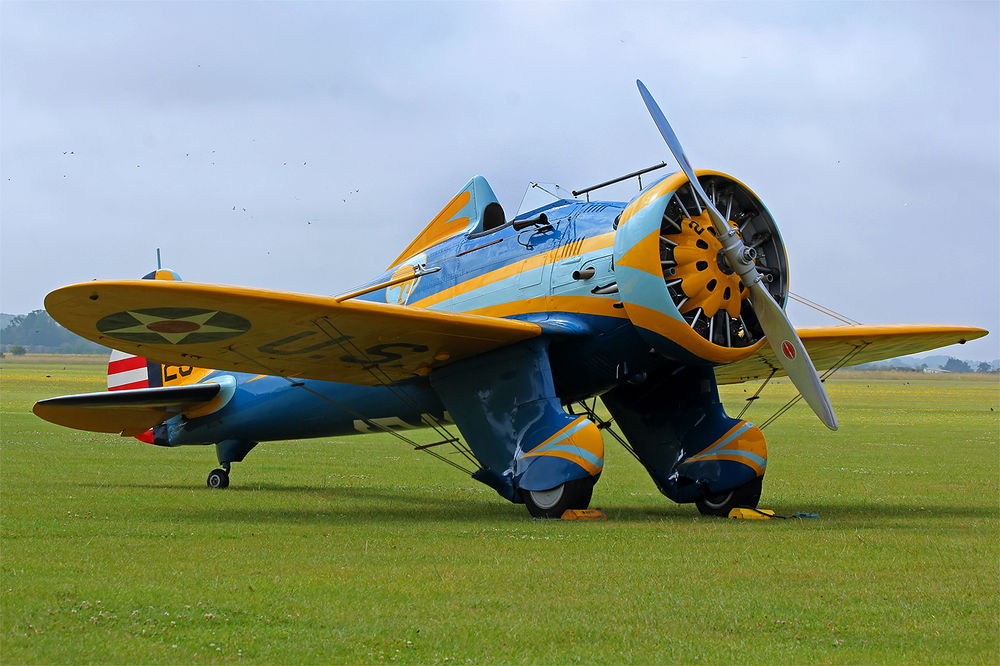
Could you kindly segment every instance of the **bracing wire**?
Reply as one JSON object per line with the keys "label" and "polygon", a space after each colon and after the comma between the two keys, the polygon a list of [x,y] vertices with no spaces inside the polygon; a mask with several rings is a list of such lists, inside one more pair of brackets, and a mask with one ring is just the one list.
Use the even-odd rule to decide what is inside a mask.
{"label": "bracing wire", "polygon": [[798,302],[814,309],[830,317],[849,325],[861,325],[861,322],[839,313],[829,308],[804,297],[793,292],[788,292],[789,297]]}
{"label": "bracing wire", "polygon": [[359,420],[408,444],[415,450],[423,450],[447,464],[466,474],[472,475],[474,473],[452,460],[430,449],[430,445],[421,445],[401,433],[375,421],[370,420],[355,410],[307,386],[305,382],[281,375],[275,370],[262,363],[258,359],[247,356],[233,347],[229,347],[229,351],[268,371],[270,375],[280,377],[287,381],[294,387],[299,388],[311,394],[341,410],[355,417]]}
{"label": "bracing wire", "polygon": [[[642,464],[644,464],[631,445],[625,438],[621,436],[613,429],[614,421],[613,417],[606,420],[600,418],[596,411],[596,406],[597,398],[595,397],[589,407],[584,400],[577,402],[588,417],[599,429],[608,432],[615,439],[638,461]],[[573,405],[569,405],[571,414]]]}
{"label": "bracing wire", "polygon": [[[864,343],[853,348],[832,366],[823,373],[820,377],[821,382],[824,382],[836,372],[845,366],[866,347],[871,343]],[[804,396],[799,393],[758,426],[762,430],[772,423],[785,413]]]}
{"label": "bracing wire", "polygon": [[[394,384],[393,380],[378,364],[374,362],[352,342],[350,337],[345,335],[325,316],[314,321],[318,329],[347,352],[355,354],[355,358],[359,358],[365,362],[362,367],[367,372],[381,385],[388,390],[405,406],[420,414],[423,423],[434,430],[443,439],[441,443],[451,444],[454,449],[474,465],[479,466],[471,451],[462,442],[460,438],[454,436],[443,423],[431,414],[423,412],[412,397],[406,392],[404,388]],[[329,327],[337,336],[331,335],[331,331],[325,329],[323,324]],[[429,452],[435,456],[437,452]]]}
{"label": "bracing wire", "polygon": [[741,419],[747,410],[748,410],[755,400],[759,399],[762,391],[777,372],[777,368],[772,368],[771,372],[758,388],[756,392],[750,397],[746,399],[746,403],[736,419]]}
{"label": "bracing wire", "polygon": [[[789,291],[788,296],[795,301],[812,308],[847,325],[862,325],[860,322],[809,299],[793,292]],[[861,350],[867,347],[869,343],[865,343],[851,349],[846,355],[821,375],[820,380],[824,381],[850,362]],[[740,412],[737,418],[742,418],[744,414],[755,401],[760,398],[760,394],[777,372],[777,368],[772,367],[772,371],[752,396],[746,399],[746,403]],[[803,397],[800,392],[760,425],[761,430],[780,417]]]}

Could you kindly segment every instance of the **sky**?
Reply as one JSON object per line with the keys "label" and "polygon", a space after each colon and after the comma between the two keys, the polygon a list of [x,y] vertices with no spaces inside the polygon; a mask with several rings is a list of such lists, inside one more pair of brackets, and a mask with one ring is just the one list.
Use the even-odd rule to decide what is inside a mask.
{"label": "sky", "polygon": [[[661,105],[695,166],[728,172],[752,188],[770,209],[787,246],[792,291],[863,323],[954,323],[988,328],[990,336],[943,352],[966,360],[1000,359],[1000,3],[459,2],[437,3],[22,2],[3,0],[0,17],[0,312],[19,314],[40,308],[46,293],[62,285],[95,279],[137,278],[156,267],[156,253],[186,280],[331,295],[346,291],[381,272],[470,177],[479,173],[488,179],[510,218],[530,180],[579,189],[671,158],[635,89],[640,77]],[[837,323],[793,302],[787,309],[796,326]],[[604,191],[606,198],[627,201],[638,192],[634,182]]]}

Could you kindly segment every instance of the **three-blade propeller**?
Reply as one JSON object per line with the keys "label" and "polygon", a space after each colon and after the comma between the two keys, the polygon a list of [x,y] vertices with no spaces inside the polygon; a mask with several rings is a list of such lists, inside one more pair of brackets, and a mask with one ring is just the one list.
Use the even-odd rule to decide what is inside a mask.
{"label": "three-blade propeller", "polygon": [[724,219],[702,187],[676,136],[659,107],[643,83],[637,79],[638,89],[653,120],[673,155],[708,212],[730,266],[748,287],[754,311],[770,345],[786,373],[821,421],[830,429],[836,430],[838,426],[834,411],[820,379],[798,335],[783,311],[762,283],[763,278],[754,263],[755,251],[746,246],[737,231]]}

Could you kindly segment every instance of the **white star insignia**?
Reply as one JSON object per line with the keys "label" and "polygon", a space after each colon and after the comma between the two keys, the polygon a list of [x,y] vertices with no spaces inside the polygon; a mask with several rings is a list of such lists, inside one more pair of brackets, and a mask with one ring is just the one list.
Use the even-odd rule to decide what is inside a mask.
{"label": "white star insignia", "polygon": [[[126,312],[140,323],[135,325],[106,331],[104,333],[111,336],[118,334],[156,334],[171,344],[180,344],[191,334],[220,333],[230,333],[237,334],[245,331],[242,329],[235,329],[226,327],[206,325],[206,322],[216,315],[219,311],[207,311],[203,313],[182,318],[172,319],[134,311]],[[189,324],[194,327],[186,330],[169,330],[171,325],[182,328],[184,324]],[[164,330],[157,330],[156,324],[164,324]]]}

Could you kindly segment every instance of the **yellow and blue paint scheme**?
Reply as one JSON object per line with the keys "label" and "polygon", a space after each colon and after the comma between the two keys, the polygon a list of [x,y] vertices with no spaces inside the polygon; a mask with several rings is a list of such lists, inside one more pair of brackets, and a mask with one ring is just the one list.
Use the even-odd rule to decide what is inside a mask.
{"label": "yellow and blue paint scheme", "polygon": [[[567,413],[563,405],[599,395],[660,490],[674,501],[688,502],[729,490],[765,474],[767,448],[757,426],[727,416],[718,397],[715,369],[737,368],[734,381],[767,375],[775,366],[761,341],[740,347],[718,345],[696,333],[671,298],[661,267],[660,234],[668,201],[687,181],[677,172],[647,186],[631,202],[559,200],[508,220],[485,178],[473,177],[384,272],[356,291],[336,298],[180,282],[176,274],[158,269],[151,280],[82,283],[57,290],[46,298],[46,308],[64,326],[88,338],[146,359],[161,370],[145,391],[161,391],[175,384],[225,384],[224,401],[216,394],[169,412],[152,430],[152,441],[159,445],[214,444],[223,466],[242,460],[257,442],[349,434],[384,427],[424,427],[429,420],[455,423],[481,466],[474,476],[511,501],[521,501],[521,491],[541,491],[580,479],[597,479],[603,470],[604,452],[600,430],[589,418]],[[898,354],[902,336],[910,352],[986,334],[970,327],[910,327],[903,331],[863,327],[847,335],[837,329],[822,329],[802,338],[825,350],[818,368],[834,365],[844,352],[863,344],[853,361],[859,363]],[[57,407],[63,425],[92,429],[96,419],[58,399],[38,403],[49,416]],[[122,400],[110,394],[100,407],[105,427],[116,431],[115,408]],[[709,271],[721,280],[726,268],[720,264]],[[710,177],[730,178],[716,172],[698,172]],[[685,223],[699,225],[694,214]]]}

